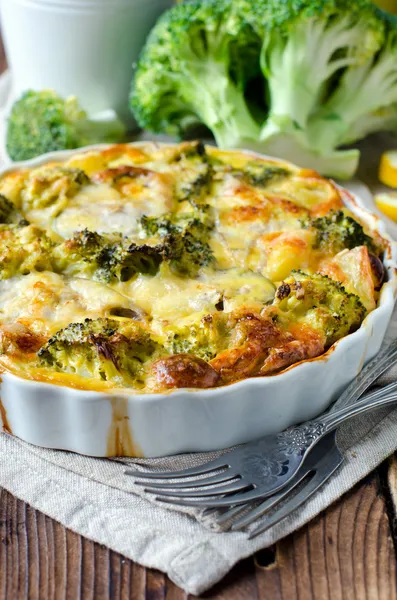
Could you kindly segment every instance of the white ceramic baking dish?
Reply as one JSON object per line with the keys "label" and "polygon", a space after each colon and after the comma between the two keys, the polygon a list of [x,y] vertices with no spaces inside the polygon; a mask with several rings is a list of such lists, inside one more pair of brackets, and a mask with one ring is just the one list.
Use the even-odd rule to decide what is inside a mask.
{"label": "white ceramic baking dish", "polygon": [[[384,262],[388,279],[382,288],[378,308],[368,315],[359,330],[339,341],[321,357],[298,364],[277,375],[261,378],[254,378],[211,390],[178,390],[163,394],[143,395],[127,392],[107,393],[84,391],[21,379],[5,372],[0,386],[0,422],[5,430],[33,444],[45,447],[68,450],[94,456],[133,456],[156,457],[191,451],[206,451],[225,448],[252,440],[314,417],[324,411],[343,389],[360,371],[365,363],[379,351],[393,312],[397,287],[397,244],[390,241]],[[361,206],[359,199],[346,192],[344,196],[347,206],[370,227],[388,239],[383,223]],[[76,152],[72,151],[51,154],[23,163],[24,167],[33,167],[51,160],[64,160]],[[16,163],[13,168],[22,166]]]}

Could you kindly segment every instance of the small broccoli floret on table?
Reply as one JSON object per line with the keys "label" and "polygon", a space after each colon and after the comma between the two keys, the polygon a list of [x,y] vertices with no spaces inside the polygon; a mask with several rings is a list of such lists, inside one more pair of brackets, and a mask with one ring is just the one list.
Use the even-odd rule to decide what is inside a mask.
{"label": "small broccoli floret on table", "polygon": [[352,249],[359,246],[365,246],[373,253],[378,254],[379,250],[376,245],[373,239],[365,233],[362,225],[342,211],[333,211],[327,215],[310,221],[305,226],[312,227],[315,231],[315,247],[322,249],[330,253],[335,254],[345,249]]}
{"label": "small broccoli floret on table", "polygon": [[41,365],[63,372],[72,373],[85,377],[92,377],[128,386],[132,384],[136,387],[143,384],[143,379],[145,375],[145,363],[151,359],[159,347],[142,325],[133,321],[124,322],[103,318],[95,320],[87,319],[83,322],[71,324],[58,332],[39,350],[38,355]]}
{"label": "small broccoli floret on table", "polygon": [[118,118],[113,118],[109,121],[95,121],[88,119],[86,112],[80,106],[78,100],[74,97],[63,99],[52,90],[44,90],[40,91],[27,91],[13,105],[8,121],[6,141],[7,152],[13,161],[24,161],[45,153],[61,150],[73,149],[91,144],[117,142],[122,140],[125,134],[125,128]]}
{"label": "small broccoli floret on table", "polygon": [[299,271],[295,271],[277,289],[274,304],[279,310],[282,318],[286,317],[289,322],[301,322],[323,333],[325,340],[325,345],[329,346],[339,339],[345,336],[360,326],[367,312],[358,296],[348,293],[341,284],[325,276],[318,274],[309,274]]}
{"label": "small broccoli floret on table", "polygon": [[52,259],[51,255],[53,244],[44,231],[33,225],[26,225],[22,222],[18,225],[0,225],[0,280],[8,279],[17,275],[25,275],[33,271],[39,271],[52,270]]}

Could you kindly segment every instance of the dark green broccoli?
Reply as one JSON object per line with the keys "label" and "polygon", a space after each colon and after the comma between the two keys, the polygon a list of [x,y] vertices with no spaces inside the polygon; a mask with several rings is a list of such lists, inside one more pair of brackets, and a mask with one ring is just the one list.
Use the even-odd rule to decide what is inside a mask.
{"label": "dark green broccoli", "polygon": [[78,101],[74,96],[65,100],[51,90],[43,90],[41,91],[27,91],[13,104],[8,121],[6,143],[7,151],[11,159],[15,161],[24,161],[45,153],[61,150],[71,149],[102,142],[116,142],[122,140],[125,134],[125,128],[117,117],[109,121],[93,121],[88,119],[86,113],[79,105]]}
{"label": "dark green broccoli", "polygon": [[6,224],[17,223],[23,221],[23,217],[16,208],[14,204],[5,197],[4,195],[0,194],[0,224]]}
{"label": "dark green broccoli", "polygon": [[336,341],[360,326],[367,312],[358,296],[348,293],[341,284],[325,276],[318,274],[309,274],[299,271],[293,271],[290,277],[285,280],[277,289],[274,304],[288,319],[294,322],[302,322],[323,333],[326,346],[330,346]]}
{"label": "dark green broccoli", "polygon": [[26,224],[23,220],[17,225],[0,225],[0,280],[8,279],[17,275],[25,275],[33,271],[41,271],[52,270],[52,257],[51,255],[53,244],[44,231],[33,225]]}
{"label": "dark green broccoli", "polygon": [[215,225],[213,217],[211,213],[209,205],[202,205],[189,212],[177,214],[165,214],[159,217],[149,217],[144,215],[140,221],[141,228],[147,237],[154,237],[159,236],[162,238],[170,234],[184,233],[188,231],[194,230],[202,239],[212,231]]}
{"label": "dark green broccoli", "polygon": [[101,234],[87,230],[75,233],[73,238],[64,242],[56,247],[53,252],[54,267],[57,271],[72,275],[78,275],[104,282],[118,281],[128,281],[139,273],[153,275],[157,272],[163,257],[163,248],[135,244],[120,234]]}
{"label": "dark green broccoli", "polygon": [[266,164],[260,161],[251,161],[245,166],[243,171],[235,170],[231,170],[234,176],[241,179],[250,185],[257,187],[265,187],[271,183],[284,178],[288,176],[290,172],[285,168],[270,164]]}
{"label": "dark green broccoli", "polygon": [[138,64],[132,91],[131,105],[139,124],[158,133],[182,134],[198,123],[204,124],[214,135],[219,146],[227,148],[248,148],[265,154],[283,157],[304,167],[313,168],[327,175],[349,178],[358,166],[359,150],[337,149],[360,138],[370,132],[397,128],[397,20],[388,17],[369,0],[205,0],[194,0],[176,5],[161,18],[150,34]]}
{"label": "dark green broccoli", "polygon": [[215,258],[211,248],[207,241],[208,229],[198,220],[192,220],[187,229],[181,232],[171,233],[164,238],[164,258],[170,265],[171,269],[177,274],[182,276],[195,277],[201,268],[209,265],[215,261]]}
{"label": "dark green broccoli", "polygon": [[165,132],[178,136],[195,124],[205,123],[211,130],[222,147],[235,146],[244,147],[244,140],[258,137],[260,128],[251,114],[244,96],[245,86],[260,73],[259,57],[261,40],[242,13],[240,3],[226,0],[195,0],[176,5],[164,14],[150,34],[139,61],[131,97],[131,106],[140,125],[155,132]]}
{"label": "dark green broccoli", "polygon": [[379,250],[376,245],[373,239],[365,233],[362,225],[341,210],[330,212],[327,216],[313,219],[306,224],[315,230],[315,238],[314,247],[322,249],[330,253],[335,254],[345,249],[352,249],[358,246],[367,246],[370,251],[375,254],[379,254]]}
{"label": "dark green broccoli", "polygon": [[110,266],[114,265],[114,271],[118,279],[123,282],[131,279],[138,273],[154,276],[158,272],[160,264],[163,260],[163,250],[162,246],[151,246],[144,244],[139,245],[132,243],[123,248],[119,248],[109,262]]}
{"label": "dark green broccoli", "polygon": [[158,235],[163,237],[169,234],[177,232],[178,230],[177,226],[174,224],[172,222],[173,215],[163,215],[159,217],[149,217],[145,215],[140,219],[140,224],[144,233],[145,233],[147,237],[154,237]]}
{"label": "dark green broccoli", "polygon": [[92,377],[117,383],[120,385],[137,387],[144,384],[145,370],[145,364],[160,347],[153,340],[142,324],[132,321],[120,321],[109,319],[101,318],[96,320],[88,319],[80,323],[73,323],[58,332],[39,350],[38,355],[41,365],[63,372],[74,373],[84,377]]}
{"label": "dark green broccoli", "polygon": [[205,204],[206,197],[209,195],[212,181],[212,168],[210,159],[202,142],[193,142],[188,144],[184,144],[182,148],[174,158],[172,162],[178,166],[178,175],[176,185],[176,197],[179,202],[188,201],[194,208],[198,208]]}

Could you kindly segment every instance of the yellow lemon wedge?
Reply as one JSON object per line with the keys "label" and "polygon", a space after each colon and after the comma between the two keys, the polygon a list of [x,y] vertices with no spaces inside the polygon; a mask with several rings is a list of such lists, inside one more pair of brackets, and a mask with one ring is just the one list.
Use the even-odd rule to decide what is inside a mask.
{"label": "yellow lemon wedge", "polygon": [[381,8],[393,14],[397,14],[397,1],[395,0],[374,0],[374,3]]}
{"label": "yellow lemon wedge", "polygon": [[381,158],[379,169],[379,180],[384,184],[388,186],[393,188],[397,188],[397,150],[391,150],[384,153]]}
{"label": "yellow lemon wedge", "polygon": [[375,202],[380,211],[388,217],[397,223],[397,192],[392,192],[390,193],[381,193],[375,196]]}

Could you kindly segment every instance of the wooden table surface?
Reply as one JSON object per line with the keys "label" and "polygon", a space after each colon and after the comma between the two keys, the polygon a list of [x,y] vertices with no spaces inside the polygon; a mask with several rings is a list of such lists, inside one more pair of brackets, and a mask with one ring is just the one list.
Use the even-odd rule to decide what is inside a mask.
{"label": "wooden table surface", "polygon": [[[276,547],[258,553],[253,557],[240,563],[224,580],[202,598],[216,600],[397,600],[397,518],[395,508],[397,497],[397,458],[393,457],[341,499],[308,525],[282,541]],[[0,600],[42,600],[63,598],[73,600],[80,598],[87,600],[195,600],[174,585],[163,573],[142,567],[114,552],[74,533],[6,492],[0,489]],[[0,38],[0,73],[7,67]]]}

